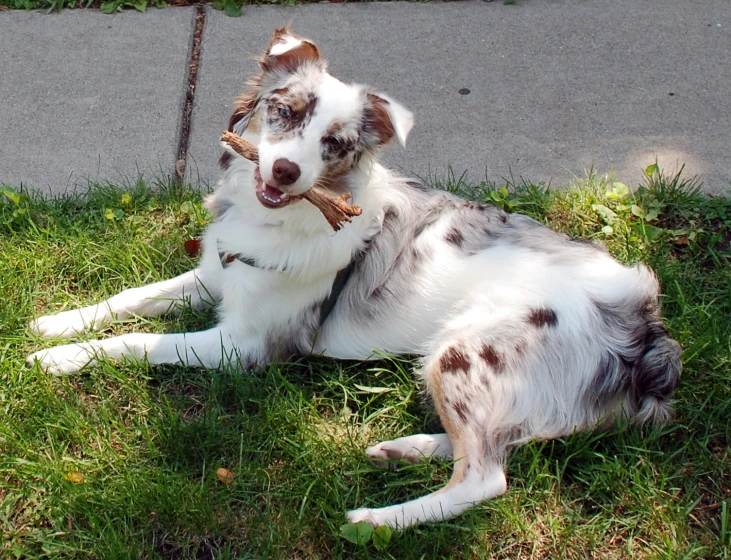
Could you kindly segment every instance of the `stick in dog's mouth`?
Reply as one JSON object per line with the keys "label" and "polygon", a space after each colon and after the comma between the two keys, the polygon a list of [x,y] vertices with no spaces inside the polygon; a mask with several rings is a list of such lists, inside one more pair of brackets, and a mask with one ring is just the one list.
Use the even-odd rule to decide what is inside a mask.
{"label": "stick in dog's mouth", "polygon": [[[290,199],[304,198],[320,210],[334,231],[340,230],[343,222],[351,222],[351,217],[361,215],[362,211],[360,207],[349,204],[348,200],[352,197],[350,192],[339,196],[332,196],[325,192],[316,184],[303,194]],[[221,142],[228,146],[241,156],[248,160],[258,164],[259,157],[258,148],[231,131],[224,131],[221,138]]]}

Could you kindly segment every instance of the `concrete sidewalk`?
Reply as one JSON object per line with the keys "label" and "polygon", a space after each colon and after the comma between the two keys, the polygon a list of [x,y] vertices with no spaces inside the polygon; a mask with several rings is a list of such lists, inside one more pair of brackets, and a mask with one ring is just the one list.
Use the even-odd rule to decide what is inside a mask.
{"label": "concrete sidewalk", "polygon": [[[731,15],[727,0],[706,0],[701,4],[684,0],[617,0],[602,5],[571,0],[522,0],[515,5],[470,0],[456,3],[313,4],[290,8],[267,6],[245,8],[242,18],[231,18],[207,7],[187,157],[188,178],[212,184],[217,176],[218,138],[227,123],[233,98],[256,67],[250,58],[264,48],[272,29],[292,20],[295,31],[316,41],[329,61],[332,73],[343,80],[368,83],[398,99],[415,112],[417,122],[406,151],[396,148],[387,155],[387,162],[409,174],[445,176],[449,165],[458,176],[466,169],[471,180],[513,177],[561,185],[591,166],[631,185],[640,182],[642,169],[657,158],[668,171],[685,162],[687,173],[701,175],[709,192],[726,192],[731,186]],[[66,11],[55,15],[0,11],[0,99],[0,181],[59,192],[90,179],[118,181],[142,171],[148,177],[173,174],[181,140],[181,125],[196,8],[170,8],[141,14],[129,12],[108,17],[92,11]]]}

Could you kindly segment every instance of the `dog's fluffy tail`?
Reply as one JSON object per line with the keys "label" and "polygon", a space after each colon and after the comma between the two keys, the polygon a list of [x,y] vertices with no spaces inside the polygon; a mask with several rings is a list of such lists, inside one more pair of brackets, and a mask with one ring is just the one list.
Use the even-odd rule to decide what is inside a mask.
{"label": "dog's fluffy tail", "polygon": [[639,409],[636,414],[636,421],[641,424],[647,423],[664,424],[671,418],[672,409],[669,397],[679,382],[682,368],[681,363],[682,349],[676,341],[670,338],[661,322],[657,320],[650,323],[645,342],[645,349],[634,371],[634,386],[637,391]]}

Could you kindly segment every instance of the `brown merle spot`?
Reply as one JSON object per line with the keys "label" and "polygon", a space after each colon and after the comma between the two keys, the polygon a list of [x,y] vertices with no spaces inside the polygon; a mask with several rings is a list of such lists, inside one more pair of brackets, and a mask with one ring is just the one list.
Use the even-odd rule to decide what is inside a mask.
{"label": "brown merle spot", "polygon": [[479,353],[480,357],[490,366],[497,372],[499,372],[503,370],[505,366],[504,358],[496,351],[494,347],[490,345],[485,343],[482,347]]}
{"label": "brown merle spot", "polygon": [[326,136],[333,136],[335,135],[342,130],[343,126],[342,122],[337,121],[333,121],[329,126],[326,132]]}
{"label": "brown merle spot", "polygon": [[201,246],[202,244],[200,239],[189,239],[184,242],[184,248],[187,254],[192,258],[197,258],[201,250]]}
{"label": "brown merle spot", "polygon": [[289,93],[289,88],[287,87],[281,87],[283,88],[279,88],[272,91],[272,94],[275,95],[279,96],[283,98]]}
{"label": "brown merle spot", "polygon": [[319,51],[313,43],[304,40],[300,45],[281,54],[273,56],[269,54],[273,46],[285,39],[287,35],[297,38],[299,38],[286,28],[275,32],[266,54],[260,60],[260,66],[266,73],[275,70],[283,70],[289,72],[293,72],[300,66],[305,63],[312,63],[319,61]]}
{"label": "brown merle spot", "polygon": [[464,241],[464,237],[462,233],[456,228],[452,228],[445,236],[446,241],[454,245],[459,248],[461,248]]}
{"label": "brown merle spot", "polygon": [[553,327],[557,325],[558,319],[554,310],[547,308],[535,308],[529,313],[526,321],[536,327],[542,327],[546,326]]}
{"label": "brown merle spot", "polygon": [[384,144],[389,142],[395,134],[395,130],[387,109],[388,101],[372,93],[368,93],[367,98],[369,103],[364,110],[363,119],[363,131],[376,136],[378,140],[378,144]]}
{"label": "brown merle spot", "polygon": [[445,352],[440,359],[440,367],[442,371],[448,371],[456,374],[457,372],[462,371],[466,374],[468,372],[470,365],[469,359],[465,353],[455,347],[452,347]]}
{"label": "brown merle spot", "polygon": [[250,113],[256,103],[257,96],[254,92],[250,92],[239,97],[235,101],[235,109],[229,120],[228,130],[233,131],[234,126],[243,118]]}
{"label": "brown merle spot", "polygon": [[386,448],[384,450],[386,454],[389,459],[397,459],[402,457],[403,455],[401,451],[399,450]]}
{"label": "brown merle spot", "polygon": [[296,97],[290,100],[290,105],[291,115],[289,119],[282,122],[282,132],[288,132],[300,128],[306,127],[313,115],[316,107],[318,99],[314,94],[310,94],[306,98],[300,97]]}
{"label": "brown merle spot", "polygon": [[453,406],[453,408],[463,423],[467,423],[467,415],[469,412],[467,405],[462,401],[457,401]]}

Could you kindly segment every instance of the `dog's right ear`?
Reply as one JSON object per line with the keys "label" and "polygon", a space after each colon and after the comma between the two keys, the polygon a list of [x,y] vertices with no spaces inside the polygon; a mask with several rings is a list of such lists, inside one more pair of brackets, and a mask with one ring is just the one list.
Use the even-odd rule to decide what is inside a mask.
{"label": "dog's right ear", "polygon": [[392,139],[396,138],[402,146],[406,147],[406,139],[414,123],[413,114],[396,101],[384,95],[366,91],[365,104],[363,116],[362,134],[366,144],[372,147],[378,147],[390,143]]}
{"label": "dog's right ear", "polygon": [[260,60],[260,66],[263,72],[280,71],[291,73],[304,63],[320,62],[320,54],[316,45],[311,41],[294,35],[289,26],[275,30],[266,53]]}

